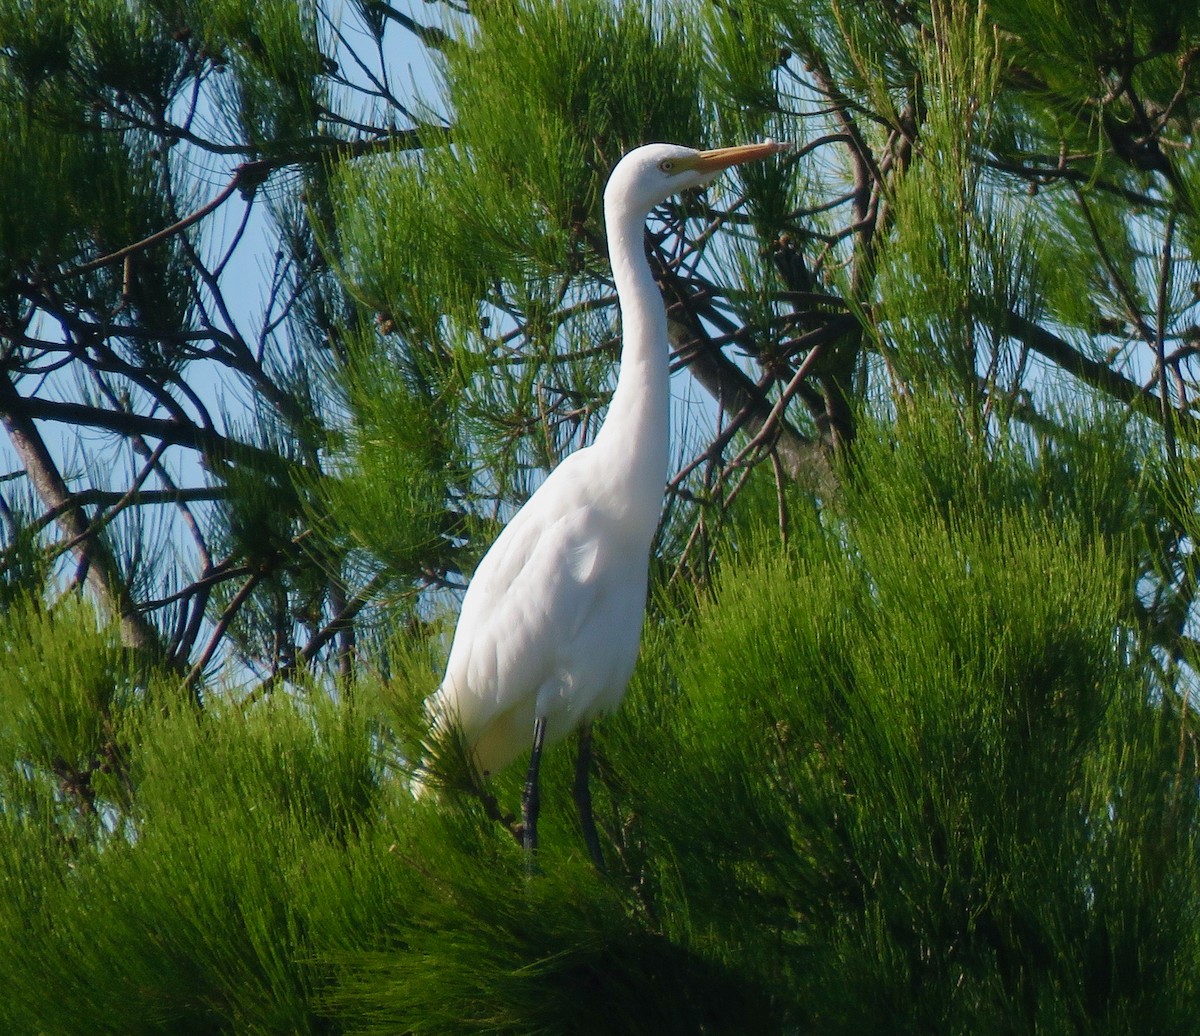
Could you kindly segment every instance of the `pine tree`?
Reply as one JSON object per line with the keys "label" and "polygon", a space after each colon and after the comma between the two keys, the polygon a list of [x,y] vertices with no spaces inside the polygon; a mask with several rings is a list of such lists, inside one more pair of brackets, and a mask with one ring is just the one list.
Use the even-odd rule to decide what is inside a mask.
{"label": "pine tree", "polygon": [[[8,440],[0,486],[0,1029],[6,1032],[1180,1032],[1200,1027],[1195,596],[1197,242],[1195,140],[1200,9],[1174,3],[761,0],[736,3],[450,2],[0,1],[0,415]],[[655,211],[645,241],[673,329],[677,459],[653,561],[653,596],[642,655],[626,704],[598,730],[597,815],[610,870],[595,872],[576,826],[568,751],[548,754],[538,874],[505,827],[522,775],[502,772],[479,790],[446,758],[445,793],[413,799],[409,783],[459,590],[500,526],[564,454],[590,440],[602,420],[621,340],[598,203],[609,167],[647,139],[713,146],[769,136],[795,141],[792,152]]]}

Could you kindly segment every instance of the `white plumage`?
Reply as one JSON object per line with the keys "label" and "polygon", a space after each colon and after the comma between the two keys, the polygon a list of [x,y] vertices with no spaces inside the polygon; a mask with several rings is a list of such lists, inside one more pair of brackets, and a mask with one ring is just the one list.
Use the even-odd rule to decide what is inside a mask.
{"label": "white plumage", "polygon": [[668,470],[669,351],[665,310],[644,252],[644,223],[651,209],[678,191],[707,183],[724,168],[782,151],[786,145],[767,143],[704,152],[669,144],[650,144],[626,154],[611,174],[604,196],[605,221],[623,328],[621,368],[606,419],[593,444],[567,457],[514,516],[478,565],[464,599],[443,682],[428,703],[435,725],[458,724],[480,772],[499,771],[533,743],[536,720],[543,719],[547,745],[620,704],[636,660],[645,606],[649,551],[659,518]]}

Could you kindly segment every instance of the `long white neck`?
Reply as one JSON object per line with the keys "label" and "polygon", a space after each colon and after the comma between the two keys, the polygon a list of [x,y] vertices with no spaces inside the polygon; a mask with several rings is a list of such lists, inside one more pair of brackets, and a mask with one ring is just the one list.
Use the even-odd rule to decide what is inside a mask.
{"label": "long white neck", "polygon": [[623,339],[620,368],[617,383],[604,424],[593,446],[609,453],[620,480],[628,486],[630,502],[638,508],[652,533],[660,514],[669,461],[669,347],[664,303],[646,258],[644,240],[646,212],[628,205],[621,192],[609,192],[605,198],[605,217],[611,265],[619,299]]}

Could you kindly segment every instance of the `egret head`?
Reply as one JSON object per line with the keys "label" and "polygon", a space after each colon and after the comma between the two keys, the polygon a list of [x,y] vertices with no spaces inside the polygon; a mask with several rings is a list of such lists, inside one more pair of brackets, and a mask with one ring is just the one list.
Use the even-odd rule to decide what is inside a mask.
{"label": "egret head", "polygon": [[655,143],[642,146],[626,154],[613,170],[605,192],[606,204],[618,200],[626,206],[648,212],[656,205],[683,190],[706,185],[722,171],[732,166],[764,158],[788,149],[789,144],[768,142],[701,151],[674,144]]}

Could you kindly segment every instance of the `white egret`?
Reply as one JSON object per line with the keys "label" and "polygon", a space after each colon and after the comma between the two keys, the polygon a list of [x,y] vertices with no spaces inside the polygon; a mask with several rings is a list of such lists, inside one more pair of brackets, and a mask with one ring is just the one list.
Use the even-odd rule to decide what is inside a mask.
{"label": "white egret", "polygon": [[495,772],[532,747],[523,803],[523,843],[531,853],[537,845],[538,777],[541,750],[576,728],[582,730],[576,788],[585,837],[598,866],[601,862],[587,791],[591,719],[616,709],[624,694],[637,657],[646,599],[649,550],[660,516],[669,462],[669,348],[665,308],[645,255],[644,223],[652,208],[683,189],[705,185],[726,168],[775,154],[789,145],[769,142],[703,151],[670,144],[650,144],[631,151],[615,166],[604,192],[604,212],[612,271],[619,299],[623,336],[620,371],[605,421],[592,443],[565,458],[505,527],[477,567],[464,598],[443,681],[427,705],[438,729],[456,723],[479,771]]}

